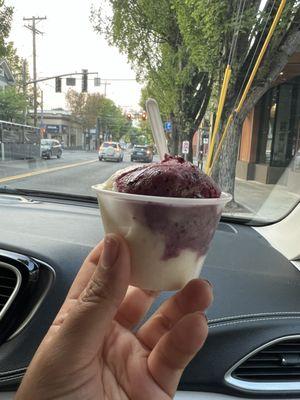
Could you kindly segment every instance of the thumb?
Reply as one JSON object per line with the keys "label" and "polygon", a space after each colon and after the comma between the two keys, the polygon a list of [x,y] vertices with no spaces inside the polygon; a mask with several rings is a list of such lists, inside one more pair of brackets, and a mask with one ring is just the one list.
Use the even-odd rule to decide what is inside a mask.
{"label": "thumb", "polygon": [[109,234],[105,237],[103,251],[100,257],[95,271],[86,287],[81,294],[76,304],[71,310],[69,315],[64,322],[59,332],[66,346],[73,351],[76,349],[76,353],[80,356],[80,350],[83,350],[84,357],[93,356],[98,352],[101,346],[105,335],[126,293],[129,284],[130,272],[130,256],[128,247],[124,239],[119,236],[113,234]]}

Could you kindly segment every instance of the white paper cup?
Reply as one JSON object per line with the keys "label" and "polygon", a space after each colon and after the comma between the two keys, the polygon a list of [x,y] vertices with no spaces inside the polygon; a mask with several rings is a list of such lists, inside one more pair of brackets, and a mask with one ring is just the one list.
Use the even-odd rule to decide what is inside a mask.
{"label": "white paper cup", "polygon": [[114,233],[122,235],[126,240],[129,246],[131,254],[131,279],[130,284],[144,289],[157,290],[174,290],[182,288],[188,281],[199,276],[202,266],[225,204],[231,200],[231,195],[222,193],[220,198],[198,199],[149,196],[122,193],[103,189],[103,184],[91,187],[96,191],[104,228],[106,233]]}

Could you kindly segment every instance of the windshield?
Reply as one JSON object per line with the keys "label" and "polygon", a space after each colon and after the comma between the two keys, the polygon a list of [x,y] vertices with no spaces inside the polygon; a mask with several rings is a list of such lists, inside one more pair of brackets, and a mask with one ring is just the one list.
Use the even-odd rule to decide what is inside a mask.
{"label": "windshield", "polygon": [[[230,7],[220,6],[217,1],[118,2],[114,1],[61,2],[59,8],[52,0],[4,0],[0,5],[1,22],[0,42],[0,189],[35,190],[54,193],[96,197],[91,186],[105,181],[118,170],[137,164],[159,161],[159,148],[155,145],[146,104],[147,98],[155,98],[159,107],[162,124],[159,130],[170,154],[182,156],[214,179],[224,192],[229,192],[234,197],[222,214],[233,220],[269,223],[284,217],[300,201],[300,51],[293,37],[293,22],[300,11],[299,1],[291,1],[265,48],[267,33],[276,12],[276,7],[271,7],[268,1],[245,2],[243,11],[239,11],[238,2],[232,2]],[[118,151],[100,151],[111,146]]]}
{"label": "windshield", "polygon": [[113,143],[103,143],[102,147],[105,148],[111,147],[116,148],[117,148],[117,144]]}
{"label": "windshield", "polygon": [[49,146],[53,144],[54,142],[50,140],[45,139],[41,139],[41,145],[45,145]]}
{"label": "windshield", "polygon": [[144,146],[134,146],[134,150],[149,150],[149,148]]}

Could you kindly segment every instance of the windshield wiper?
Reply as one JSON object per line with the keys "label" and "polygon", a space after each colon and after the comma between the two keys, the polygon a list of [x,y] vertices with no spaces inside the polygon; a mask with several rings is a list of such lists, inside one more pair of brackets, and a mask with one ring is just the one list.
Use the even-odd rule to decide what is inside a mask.
{"label": "windshield wiper", "polygon": [[97,200],[95,197],[91,196],[71,194],[45,191],[29,189],[21,189],[13,188],[3,185],[5,186],[0,186],[0,194],[16,195],[23,196],[41,197],[49,199],[63,200],[68,201],[74,201],[87,203],[96,204]]}

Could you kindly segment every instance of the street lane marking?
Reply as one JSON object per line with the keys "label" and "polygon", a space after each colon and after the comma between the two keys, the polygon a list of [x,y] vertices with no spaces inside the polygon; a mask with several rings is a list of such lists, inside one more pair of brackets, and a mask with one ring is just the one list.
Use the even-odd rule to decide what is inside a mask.
{"label": "street lane marking", "polygon": [[52,172],[75,167],[89,164],[94,163],[99,161],[97,160],[89,160],[91,161],[87,161],[70,164],[65,165],[48,169],[44,169],[26,173],[0,178],[0,183],[7,182],[14,180],[16,180],[33,176]]}

